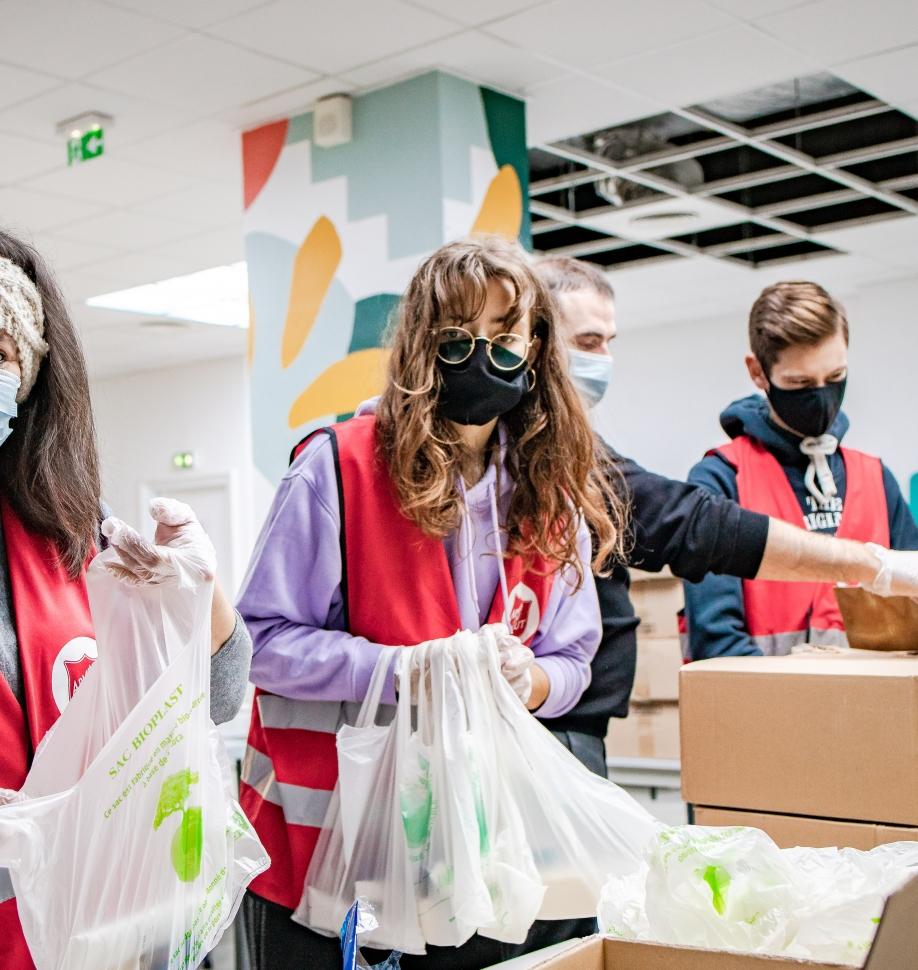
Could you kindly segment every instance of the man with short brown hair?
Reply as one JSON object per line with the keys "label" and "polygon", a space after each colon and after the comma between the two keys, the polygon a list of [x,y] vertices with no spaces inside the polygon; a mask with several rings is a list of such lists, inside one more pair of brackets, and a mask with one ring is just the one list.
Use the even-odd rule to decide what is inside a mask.
{"label": "man with short brown hair", "polygon": [[[839,445],[850,424],[841,409],[848,373],[848,322],[843,306],[820,286],[811,282],[782,282],[764,289],[754,304],[749,317],[750,352],[745,362],[753,383],[762,392],[734,402],[721,414],[721,425],[732,441],[709,452],[689,475],[689,481],[738,502],[741,506],[817,533],[866,542],[893,549],[918,549],[918,529],[893,475],[879,459]],[[693,659],[736,654],[786,654],[800,644],[847,645],[844,627],[831,584],[768,582],[709,574],[700,584],[685,583],[690,654]]]}

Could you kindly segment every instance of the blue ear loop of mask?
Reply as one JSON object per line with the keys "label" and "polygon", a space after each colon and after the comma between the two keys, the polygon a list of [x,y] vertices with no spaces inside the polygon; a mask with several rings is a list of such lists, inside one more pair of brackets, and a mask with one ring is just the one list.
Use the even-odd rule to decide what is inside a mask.
{"label": "blue ear loop of mask", "polygon": [[13,431],[9,421],[18,415],[18,407],[16,399],[21,383],[19,378],[5,371],[0,371],[0,446],[4,443]]}
{"label": "blue ear loop of mask", "polygon": [[604,396],[611,381],[613,362],[611,356],[569,349],[569,368],[571,379],[588,408],[595,407]]}

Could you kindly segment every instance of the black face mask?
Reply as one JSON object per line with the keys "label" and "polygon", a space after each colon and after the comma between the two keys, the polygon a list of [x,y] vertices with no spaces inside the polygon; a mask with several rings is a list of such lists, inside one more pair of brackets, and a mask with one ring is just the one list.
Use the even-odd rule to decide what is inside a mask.
{"label": "black face mask", "polygon": [[787,426],[805,437],[817,437],[827,432],[834,422],[840,410],[846,387],[846,378],[839,381],[828,383],[824,386],[791,390],[782,389],[770,384],[767,396],[775,412]]}
{"label": "black face mask", "polygon": [[438,402],[440,413],[449,420],[462,425],[482,426],[513,409],[521,400],[528,389],[528,370],[524,365],[513,371],[502,371],[494,367],[488,356],[486,346],[483,341],[477,341],[471,356],[460,364],[450,364],[438,359],[437,363],[442,380]]}

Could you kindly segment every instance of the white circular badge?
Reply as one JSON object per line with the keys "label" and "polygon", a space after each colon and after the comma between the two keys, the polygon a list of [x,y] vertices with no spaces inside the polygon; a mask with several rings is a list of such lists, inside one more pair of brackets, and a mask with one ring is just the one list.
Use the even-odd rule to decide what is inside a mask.
{"label": "white circular badge", "polygon": [[520,581],[509,594],[510,607],[509,611],[509,624],[511,633],[515,635],[524,643],[532,637],[538,629],[541,618],[538,598],[532,589]]}
{"label": "white circular badge", "polygon": [[79,685],[98,656],[96,639],[84,636],[72,639],[61,648],[53,664],[51,680],[53,696],[60,712],[64,710]]}

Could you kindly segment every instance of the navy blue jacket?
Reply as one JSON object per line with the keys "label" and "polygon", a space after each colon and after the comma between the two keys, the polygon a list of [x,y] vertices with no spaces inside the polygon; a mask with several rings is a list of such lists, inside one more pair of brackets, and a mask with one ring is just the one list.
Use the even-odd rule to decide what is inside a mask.
{"label": "navy blue jacket", "polygon": [[[845,466],[840,453],[828,458],[839,495],[825,503],[820,503],[805,489],[804,476],[810,459],[799,451],[799,438],[779,427],[770,419],[768,402],[762,395],[752,395],[732,403],[721,415],[721,425],[731,439],[744,435],[755,438],[769,450],[782,466],[799,501],[804,524],[811,531],[834,535],[843,509],[846,490]],[[746,632],[742,581],[734,577],[707,575],[701,583],[685,583],[685,591],[691,656],[696,659],[727,655],[754,655],[760,653]],[[893,474],[884,465],[883,480],[888,506],[891,547],[897,549],[918,549],[918,528]],[[689,482],[703,486],[718,495],[737,500],[738,494],[735,469],[719,455],[709,455],[702,459],[689,474]],[[829,432],[841,441],[849,428],[848,418],[841,412]]]}

